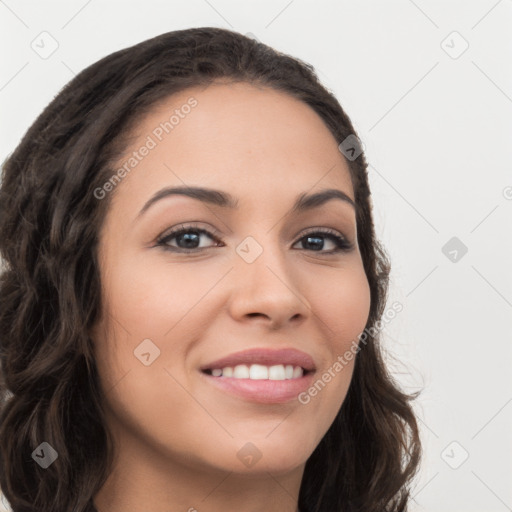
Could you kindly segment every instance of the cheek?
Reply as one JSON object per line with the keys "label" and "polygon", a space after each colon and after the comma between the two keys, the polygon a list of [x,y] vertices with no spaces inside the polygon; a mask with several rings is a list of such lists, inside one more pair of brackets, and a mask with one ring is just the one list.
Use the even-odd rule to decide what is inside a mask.
{"label": "cheek", "polygon": [[324,426],[328,427],[334,419],[346,396],[352,378],[355,360],[357,356],[359,335],[364,331],[369,314],[371,301],[371,295],[368,281],[362,265],[356,265],[339,273],[339,286],[333,286],[332,280],[328,286],[329,293],[321,296],[321,302],[311,305],[320,318],[319,324],[324,331],[327,356],[313,384],[306,394],[301,399],[302,403],[308,403],[310,407],[315,408],[315,415],[322,417]]}
{"label": "cheek", "polygon": [[143,339],[148,337],[163,338],[182,319],[186,318],[188,314],[212,286],[212,280],[194,278],[194,273],[186,271],[177,264],[169,266],[165,265],[152,265],[142,258],[125,258],[119,262],[105,284],[109,292],[107,300],[109,312],[118,324],[115,328],[124,327],[134,341],[139,338]]}
{"label": "cheek", "polygon": [[337,353],[347,350],[354,340],[357,341],[364,329],[370,312],[371,296],[369,285],[364,269],[361,264],[354,270],[345,272],[339,277],[339,286],[333,286],[332,280],[328,285],[329,293],[322,295],[322,305],[315,308],[317,312],[322,315],[322,319],[330,329],[331,349]]}
{"label": "cheek", "polygon": [[[138,388],[131,390],[141,394],[145,391],[151,392],[151,386],[160,390],[164,388],[155,372],[160,371],[163,382],[170,380],[164,369],[169,369],[183,381],[187,355],[196,341],[201,338],[214,316],[216,304],[212,304],[208,293],[218,278],[218,272],[202,273],[199,280],[197,272],[186,270],[178,265],[150,265],[140,258],[124,256],[113,265],[113,259],[109,261],[111,271],[106,273],[103,281],[105,293],[103,324],[95,330],[97,360],[106,390],[115,384],[129,371],[132,380],[138,371],[144,372],[137,376]],[[144,357],[153,361],[147,368],[142,361]],[[146,368],[152,371],[144,373]]]}

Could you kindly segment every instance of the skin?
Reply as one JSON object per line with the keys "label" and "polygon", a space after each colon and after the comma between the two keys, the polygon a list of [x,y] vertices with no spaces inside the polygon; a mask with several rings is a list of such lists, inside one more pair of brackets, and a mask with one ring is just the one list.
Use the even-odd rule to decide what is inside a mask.
{"label": "skin", "polygon": [[[221,391],[205,380],[198,367],[234,352],[251,348],[296,348],[310,354],[316,362],[316,378],[328,370],[364,329],[370,309],[370,292],[357,243],[355,210],[348,202],[334,199],[313,210],[299,214],[288,212],[298,195],[335,187],[354,199],[348,166],[328,128],[310,107],[284,93],[243,83],[218,82],[206,88],[192,88],[164,99],[138,123],[130,147],[118,163],[120,167],[131,152],[141,147],[155,128],[192,96],[199,102],[117,186],[98,240],[104,313],[92,332],[108,423],[116,441],[116,462],[110,477],[94,500],[99,512],[160,512],[179,511],[218,512],[227,510],[295,512],[305,463],[332,423],[346,395],[353,371],[353,359],[306,405],[295,399],[283,404],[258,404]],[[238,210],[230,210],[183,196],[170,196],[155,203],[138,218],[138,214],[147,200],[163,187],[195,185],[227,191],[240,201]],[[200,234],[200,248],[189,254],[167,251],[156,243],[159,237],[185,221],[221,237],[223,242]],[[351,250],[334,253],[335,242],[325,235],[320,250],[303,238],[308,228],[332,228],[354,245]],[[249,264],[235,250],[248,235],[254,238],[264,251]],[[147,367],[133,353],[145,338],[159,348],[161,354]],[[236,455],[249,442],[256,446],[262,458],[249,468]],[[177,237],[166,242],[177,250],[187,245]]]}

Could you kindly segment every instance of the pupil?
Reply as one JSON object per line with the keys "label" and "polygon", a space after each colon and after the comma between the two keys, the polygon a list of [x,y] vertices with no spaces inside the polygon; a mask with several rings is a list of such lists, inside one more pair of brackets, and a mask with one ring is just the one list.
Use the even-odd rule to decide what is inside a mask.
{"label": "pupil", "polygon": [[193,234],[188,233],[180,235],[180,237],[184,237],[185,238],[186,246],[185,248],[194,248],[197,246],[194,246],[194,242],[197,242],[197,240],[191,240],[191,237],[196,237],[197,239],[197,233],[193,232]]}
{"label": "pupil", "polygon": [[316,242],[313,242],[312,246],[316,246],[320,249],[324,248],[323,247],[323,241],[321,237],[308,236],[307,238],[307,242],[305,243],[309,243],[310,240],[316,240]]}

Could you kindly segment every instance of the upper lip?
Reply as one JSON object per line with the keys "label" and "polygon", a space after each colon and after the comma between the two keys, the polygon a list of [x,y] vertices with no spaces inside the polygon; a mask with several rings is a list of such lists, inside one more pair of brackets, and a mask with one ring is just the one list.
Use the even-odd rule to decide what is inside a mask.
{"label": "upper lip", "polygon": [[301,366],[304,370],[311,371],[315,370],[315,364],[313,358],[308,354],[293,348],[283,349],[256,348],[237,352],[202,366],[201,370],[221,369],[227,367],[233,367],[237,365],[244,364],[248,365],[255,364],[259,364],[268,366],[281,364],[286,365]]}

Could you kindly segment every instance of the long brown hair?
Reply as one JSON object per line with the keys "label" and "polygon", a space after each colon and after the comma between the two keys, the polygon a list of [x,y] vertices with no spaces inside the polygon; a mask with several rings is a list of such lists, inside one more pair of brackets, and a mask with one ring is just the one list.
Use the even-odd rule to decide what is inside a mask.
{"label": "long brown hair", "polygon": [[[339,144],[356,133],[347,115],[333,95],[321,85],[312,66],[233,31],[207,27],[169,32],[109,55],[82,71],[47,106],[3,165],[3,179],[0,189],[0,253],[5,263],[0,278],[0,485],[14,512],[94,512],[93,500],[108,476],[113,458],[112,439],[106,427],[98,376],[89,331],[101,311],[100,277],[97,256],[98,234],[113,193],[100,202],[93,192],[113,175],[113,163],[126,147],[128,130],[160,100],[185,89],[223,79],[247,82],[283,91],[314,108]],[[365,153],[347,159],[355,194],[358,242],[371,293],[371,308],[365,332],[370,333],[356,358],[353,376],[347,395],[331,427],[306,463],[298,503],[301,512],[397,512],[407,510],[411,483],[419,465],[421,449],[417,423],[410,403],[416,396],[403,393],[385,366],[375,326],[384,313],[391,263],[375,235]],[[45,441],[58,453],[58,459],[46,469],[35,463],[34,452]]]}

